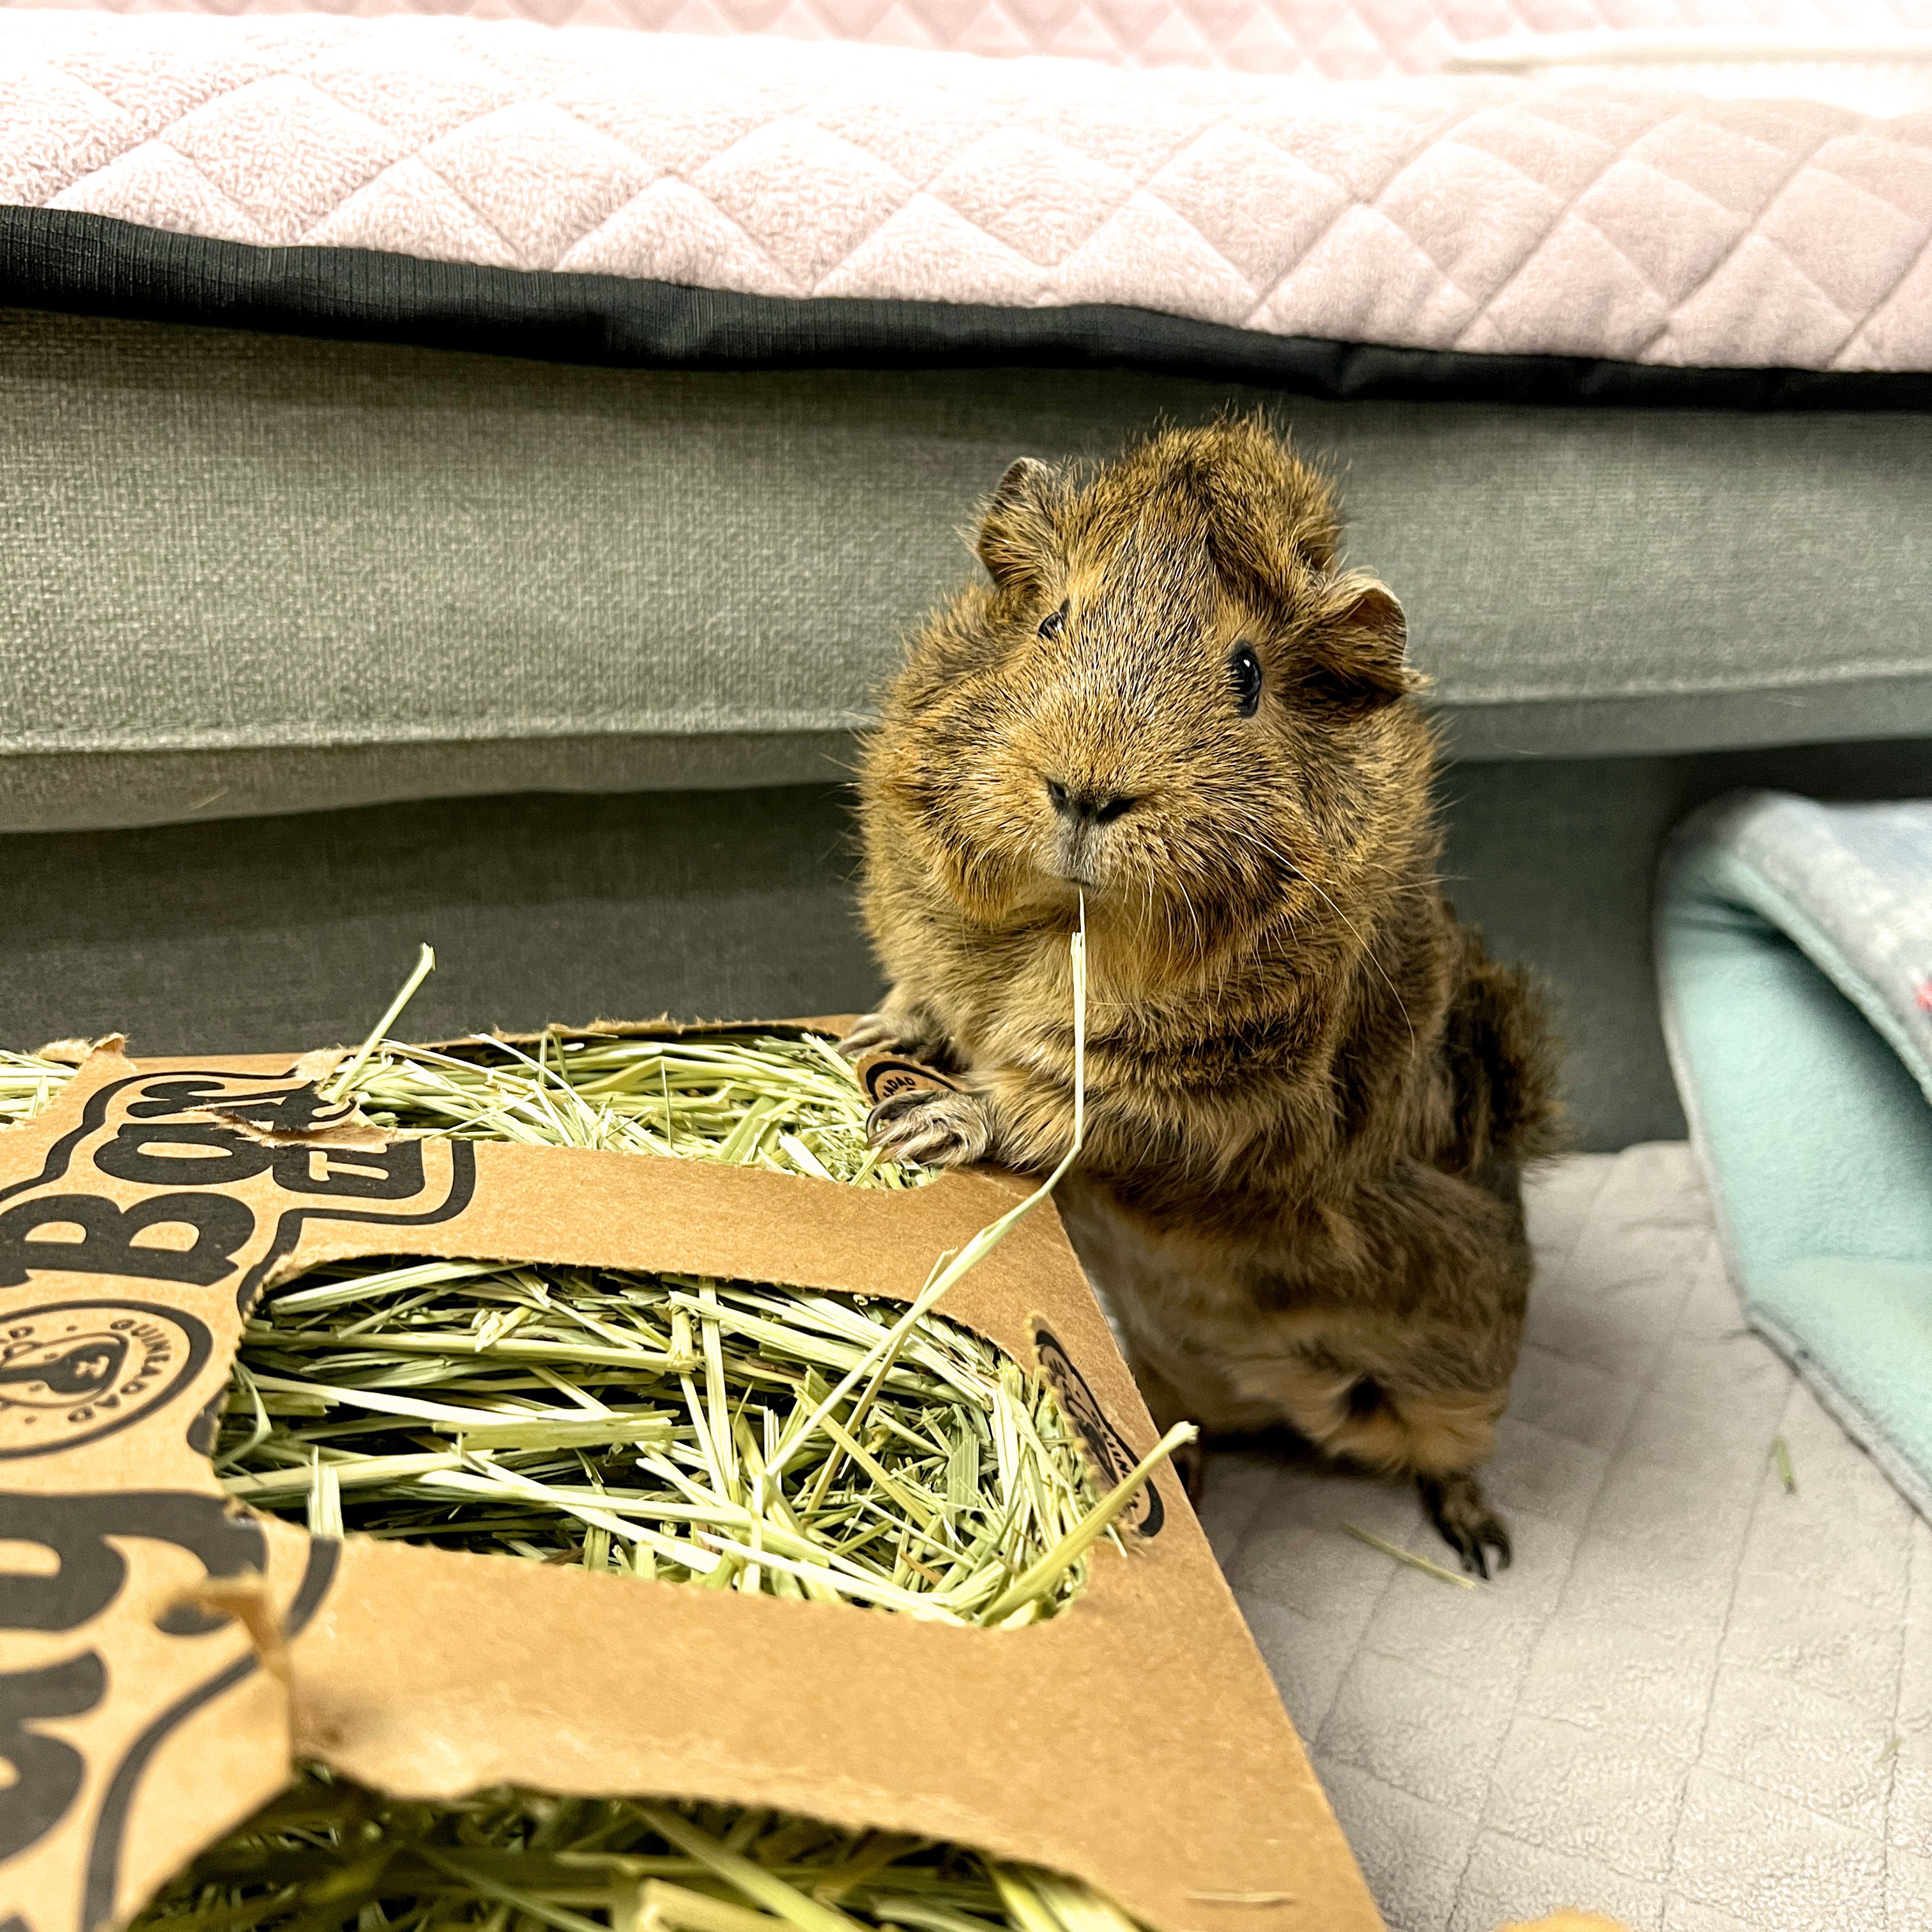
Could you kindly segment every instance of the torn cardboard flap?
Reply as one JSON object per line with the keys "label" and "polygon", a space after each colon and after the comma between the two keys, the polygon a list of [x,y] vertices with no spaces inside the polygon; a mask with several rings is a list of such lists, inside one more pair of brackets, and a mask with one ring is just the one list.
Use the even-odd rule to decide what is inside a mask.
{"label": "torn cardboard flap", "polygon": [[310,1553],[303,1538],[279,1538],[214,1494],[136,1484],[72,1493],[19,1486],[27,1472],[14,1468],[0,1496],[0,1538],[8,1569],[0,1595],[0,1695],[13,1730],[4,1748],[15,1775],[0,1799],[0,1896],[33,1932],[105,1924],[124,1917],[197,1850],[241,1822],[287,1782],[291,1743],[288,1688],[261,1669],[247,1630],[194,1595],[208,1579],[254,1570],[283,1625],[299,1620]]}
{"label": "torn cardboard flap", "polygon": [[97,1053],[118,1055],[127,1044],[125,1034],[112,1034],[94,1039],[68,1038],[48,1042],[38,1049],[37,1058],[78,1068]]}
{"label": "torn cardboard flap", "polygon": [[232,1125],[242,1135],[273,1145],[334,1146],[371,1149],[382,1147],[392,1136],[362,1114],[354,1100],[334,1098],[330,1093],[328,1078],[347,1057],[345,1049],[332,1048],[307,1055],[296,1062],[286,1082],[236,1097],[215,1096],[195,1117]]}
{"label": "torn cardboard flap", "polygon": [[[323,1261],[382,1255],[508,1259],[694,1274],[910,1300],[934,1265],[1028,1191],[1012,1177],[960,1173],[903,1193],[739,1168],[578,1150],[413,1138],[346,1144],[284,1056],[137,1066],[103,1052],[46,1113],[0,1138],[0,1538],[28,1566],[0,1578],[0,1686],[22,1728],[14,1784],[0,1792],[0,1869],[31,1932],[98,1932],[280,1786],[293,1746],[396,1795],[448,1798],[498,1781],[590,1794],[708,1798],[957,1840],[1084,1878],[1162,1932],[1370,1932],[1380,1921],[1172,1473],[1151,1485],[1122,1554],[1097,1550],[1086,1592],[1050,1621],[1010,1632],[959,1628],[853,1606],[706,1591],[353,1538],[338,1543],[227,1508],[208,1460],[244,1312],[265,1288]],[[1105,1485],[1156,1437],[1056,1220],[1043,1212],[1022,1223],[949,1294],[941,1311],[1052,1378]],[[266,1604],[289,1646],[286,1689],[258,1656]],[[206,1578],[260,1576],[241,1624]]]}

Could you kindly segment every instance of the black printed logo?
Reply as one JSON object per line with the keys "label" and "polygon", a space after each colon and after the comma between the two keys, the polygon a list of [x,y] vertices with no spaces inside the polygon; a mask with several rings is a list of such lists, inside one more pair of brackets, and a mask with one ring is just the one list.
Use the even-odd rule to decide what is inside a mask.
{"label": "black printed logo", "polygon": [[908,1093],[961,1091],[961,1083],[950,1076],[916,1060],[888,1052],[875,1052],[861,1058],[854,1068],[855,1076],[869,1100],[876,1104]]}
{"label": "black printed logo", "polygon": [[[1117,1486],[1136,1468],[1137,1460],[1104,1412],[1088,1384],[1050,1329],[1037,1320],[1034,1325],[1035,1347],[1041,1370],[1084,1445],[1097,1475],[1109,1489]],[[1151,1476],[1117,1520],[1123,1526],[1145,1539],[1158,1534],[1164,1525],[1166,1509]]]}
{"label": "black printed logo", "polygon": [[[49,1633],[74,1630],[94,1618],[122,1594],[129,1576],[125,1540],[163,1540],[190,1551],[212,1576],[265,1567],[265,1544],[260,1526],[247,1519],[229,1516],[221,1498],[176,1492],[132,1492],[121,1495],[62,1496],[0,1493],[0,1538],[44,1548],[58,1560],[52,1574],[0,1574],[0,1630]],[[84,1783],[85,1759],[74,1744],[38,1730],[40,1720],[82,1717],[98,1707],[106,1692],[106,1670],[99,1652],[90,1648],[40,1669],[0,1675],[0,1754],[14,1772],[0,1798],[0,1861],[35,1843],[68,1812]],[[220,1620],[195,1611],[164,1610],[156,1623],[169,1636],[196,1636],[218,1627]]]}
{"label": "black printed logo", "polygon": [[[399,1139],[374,1148],[262,1138],[339,1126],[343,1107],[284,1076],[192,1072],[111,1082],[89,1096],[81,1123],[49,1150],[40,1173],[0,1190],[0,1461],[69,1449],[127,1426],[184,1390],[209,1360],[213,1338],[204,1323],[188,1311],[116,1298],[8,1310],[4,1291],[25,1286],[36,1272],[206,1288],[232,1283],[236,1305],[244,1312],[311,1221],[419,1227],[460,1215],[474,1195],[474,1148],[470,1143]],[[189,1432],[197,1448],[213,1425],[206,1414]]]}
{"label": "black printed logo", "polygon": [[208,1286],[220,1280],[255,1229],[255,1216],[245,1203],[218,1194],[169,1193],[153,1196],[124,1208],[105,1197],[77,1193],[41,1196],[0,1212],[0,1287],[21,1286],[33,1269],[137,1277]]}
{"label": "black printed logo", "polygon": [[166,1403],[195,1378],[209,1355],[212,1340],[206,1326],[187,1312],[142,1303],[105,1300],[70,1301],[17,1311],[0,1319],[0,1461],[76,1446],[121,1427]]}
{"label": "black printed logo", "polygon": [[[259,1523],[231,1514],[224,1498],[188,1492],[132,1491],[79,1496],[0,1492],[0,1543],[40,1547],[54,1563],[0,1571],[0,1633],[78,1631],[116,1605],[129,1588],[130,1560],[142,1544],[166,1543],[190,1553],[210,1578],[266,1570],[268,1546]],[[0,1865],[30,1850],[70,1816],[88,1783],[86,1739],[71,1736],[71,1723],[99,1709],[110,1693],[107,1666],[100,1651],[89,1645],[42,1666],[0,1674]],[[123,1853],[137,1790],[155,1754],[185,1720],[247,1678],[258,1666],[252,1652],[184,1687],[104,1768],[84,1856],[84,1892],[76,1932],[90,1932],[112,1918],[121,1894]],[[332,1582],[339,1544],[320,1540],[310,1544],[304,1572],[284,1620],[290,1636],[304,1628]],[[149,1610],[154,1628],[169,1638],[198,1639],[222,1628],[223,1616],[179,1602]]]}
{"label": "black printed logo", "polygon": [[314,1082],[254,1090],[237,1096],[226,1079],[202,1076],[151,1082],[146,1090],[150,1097],[129,1106],[130,1118],[163,1118],[194,1108],[246,1123],[262,1132],[290,1136],[314,1135],[348,1124],[357,1117],[353,1100],[325,1100]]}

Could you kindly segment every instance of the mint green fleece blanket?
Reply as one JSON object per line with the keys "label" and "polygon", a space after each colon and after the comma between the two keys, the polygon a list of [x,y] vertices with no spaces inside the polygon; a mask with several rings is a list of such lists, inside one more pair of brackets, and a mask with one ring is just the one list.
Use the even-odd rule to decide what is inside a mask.
{"label": "mint green fleece blanket", "polygon": [[1684,1106],[1716,1199],[1727,1258],[1750,1323],[1774,1344],[1922,1513],[1932,1518],[1932,802],[1828,806],[1781,794],[1751,792],[1719,802],[1679,831],[1664,868],[1658,917],[1658,958],[1666,1034]]}

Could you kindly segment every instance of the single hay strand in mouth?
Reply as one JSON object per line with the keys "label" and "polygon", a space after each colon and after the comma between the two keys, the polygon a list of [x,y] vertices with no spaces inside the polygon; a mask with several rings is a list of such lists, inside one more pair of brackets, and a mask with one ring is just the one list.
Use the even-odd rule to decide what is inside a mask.
{"label": "single hay strand in mouth", "polygon": [[389,1800],[310,1766],[294,1785],[169,1884],[134,1923],[136,1932],[432,1932],[470,1927],[489,1932],[1136,1932],[1136,1923],[1083,1883],[952,1845],[879,1832],[850,1832],[784,1814],[728,1806],[552,1797],[501,1787],[447,1804]]}

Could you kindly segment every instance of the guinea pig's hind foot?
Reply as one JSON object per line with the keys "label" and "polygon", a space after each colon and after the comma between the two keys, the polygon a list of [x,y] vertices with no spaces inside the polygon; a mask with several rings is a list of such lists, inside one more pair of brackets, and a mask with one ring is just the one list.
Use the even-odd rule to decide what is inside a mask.
{"label": "guinea pig's hind foot", "polygon": [[1465,1474],[1441,1478],[1418,1477],[1418,1486],[1424,1506],[1434,1527],[1457,1555],[1463,1568],[1486,1580],[1490,1575],[1491,1552],[1497,1573],[1509,1567],[1514,1551],[1507,1527],[1489,1506],[1474,1478]]}
{"label": "guinea pig's hind foot", "polygon": [[890,1158],[932,1167],[968,1165],[985,1156],[991,1142],[991,1125],[985,1102],[977,1095],[963,1091],[920,1090],[892,1095],[874,1106],[867,1120],[868,1142]]}

